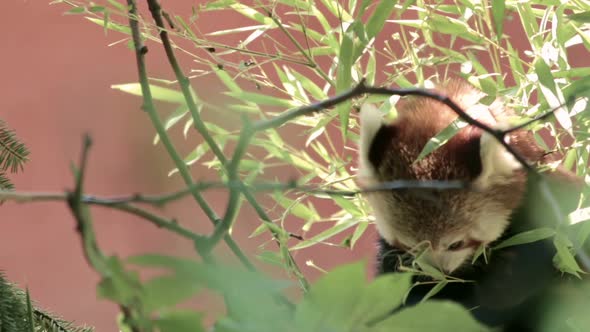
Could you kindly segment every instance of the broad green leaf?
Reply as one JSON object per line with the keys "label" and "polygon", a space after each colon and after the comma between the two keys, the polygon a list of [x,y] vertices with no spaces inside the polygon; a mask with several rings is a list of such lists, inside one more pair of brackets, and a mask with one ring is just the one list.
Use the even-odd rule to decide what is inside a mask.
{"label": "broad green leaf", "polygon": [[160,312],[154,320],[154,324],[160,332],[204,332],[209,330],[204,328],[202,320],[202,313],[186,310],[174,310],[176,311]]}
{"label": "broad green leaf", "polygon": [[117,257],[112,256],[106,259],[106,271],[101,271],[104,275],[97,287],[97,292],[98,296],[126,306],[130,305],[138,298],[142,291],[142,287],[137,273],[133,271],[128,271]]}
{"label": "broad green leaf", "polygon": [[503,31],[503,27],[505,11],[505,0],[492,0],[492,12],[497,38],[499,40],[501,39]]}
{"label": "broad green leaf", "polygon": [[[364,264],[356,263],[338,267],[322,277],[317,282],[313,284],[303,300],[297,307],[295,313],[295,320],[299,331],[347,331],[350,324],[351,312],[356,306],[359,299],[362,295],[366,283],[365,270]],[[346,288],[341,286],[346,284]]]}
{"label": "broad green leaf", "polygon": [[375,325],[370,331],[373,332],[389,332],[393,331],[398,332],[435,331],[481,332],[490,330],[476,321],[466,308],[456,303],[448,301],[428,301],[417,305],[404,309]]}
{"label": "broad green leaf", "polygon": [[543,227],[519,233],[501,242],[497,245],[492,248],[495,250],[511,246],[523,244],[530,243],[542,240],[551,237],[555,235],[555,231],[553,228]]}
{"label": "broad green leaf", "polygon": [[176,305],[191,298],[202,286],[202,282],[184,275],[165,275],[152,278],[143,284],[143,298],[144,309],[148,312],[174,307]]}
{"label": "broad green leaf", "polygon": [[206,269],[202,264],[194,260],[171,256],[156,254],[144,254],[142,255],[132,256],[127,259],[128,263],[144,267],[155,268],[162,268],[170,271],[179,276],[186,277],[196,281],[203,280],[203,275],[202,270]]}
{"label": "broad green leaf", "polygon": [[572,98],[585,97],[590,97],[590,76],[586,76],[578,80],[577,80],[564,88],[563,93],[565,100],[571,100]]}
{"label": "broad green leaf", "polygon": [[[365,287],[353,310],[350,313],[350,320],[355,323],[357,329],[361,330],[366,323],[388,316],[394,309],[401,305],[406,293],[410,290],[412,275],[409,273],[389,273],[378,277],[372,282]],[[357,330],[351,327],[352,331]]]}

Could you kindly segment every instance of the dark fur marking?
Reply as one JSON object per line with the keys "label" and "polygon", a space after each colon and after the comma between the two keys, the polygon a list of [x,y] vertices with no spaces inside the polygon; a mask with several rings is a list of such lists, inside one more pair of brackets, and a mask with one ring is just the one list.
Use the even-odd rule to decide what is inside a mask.
{"label": "dark fur marking", "polygon": [[378,169],[384,159],[389,153],[387,151],[391,146],[392,141],[395,137],[395,128],[392,126],[382,125],[377,132],[370,145],[368,159],[372,166],[376,169]]}

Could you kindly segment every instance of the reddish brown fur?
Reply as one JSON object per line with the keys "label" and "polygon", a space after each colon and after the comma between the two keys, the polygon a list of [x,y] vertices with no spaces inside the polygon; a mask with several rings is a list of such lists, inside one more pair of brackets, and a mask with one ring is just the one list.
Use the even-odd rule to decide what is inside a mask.
{"label": "reddish brown fur", "polygon": [[[458,180],[473,181],[480,175],[482,168],[480,153],[480,139],[483,132],[478,128],[469,125],[458,132],[450,141],[420,161],[415,161],[427,142],[459,117],[447,106],[435,100],[422,97],[415,97],[402,101],[398,107],[399,116],[393,123],[382,126],[372,141],[368,158],[376,172],[375,176],[377,181],[407,180]],[[494,206],[498,206],[498,210],[511,211],[518,207],[524,194],[526,179],[524,171],[517,171],[504,183],[495,183],[481,191],[459,190],[432,191],[428,192],[423,190],[373,193],[369,195],[373,204],[381,204],[381,209],[391,211],[390,221],[398,236],[429,241],[436,247],[440,234],[458,233],[465,232],[472,227],[474,218],[483,214]],[[496,103],[488,107],[469,108],[474,105],[485,95],[464,82],[455,80],[435,89],[440,93],[446,95],[477,120],[490,126],[495,126],[512,112]],[[543,152],[535,143],[531,134],[522,130],[510,134],[510,143],[523,157],[531,162],[539,162],[542,158]]]}

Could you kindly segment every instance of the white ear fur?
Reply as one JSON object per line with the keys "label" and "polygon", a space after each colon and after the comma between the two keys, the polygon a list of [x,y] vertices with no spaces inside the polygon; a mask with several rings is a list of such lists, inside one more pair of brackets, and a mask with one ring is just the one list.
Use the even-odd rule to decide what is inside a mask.
{"label": "white ear fur", "polygon": [[372,176],[375,172],[373,165],[369,161],[369,153],[372,142],[382,125],[382,113],[372,104],[365,103],[361,106],[360,117],[360,131],[359,158],[360,156],[359,173],[360,177],[365,181],[369,181]]}
{"label": "white ear fur", "polygon": [[[483,133],[480,139],[480,155],[482,167],[482,172],[474,182],[475,188],[484,189],[489,188],[491,185],[509,182],[514,171],[522,166],[506,148],[494,137],[488,133]],[[509,138],[507,135],[504,140],[509,143]]]}

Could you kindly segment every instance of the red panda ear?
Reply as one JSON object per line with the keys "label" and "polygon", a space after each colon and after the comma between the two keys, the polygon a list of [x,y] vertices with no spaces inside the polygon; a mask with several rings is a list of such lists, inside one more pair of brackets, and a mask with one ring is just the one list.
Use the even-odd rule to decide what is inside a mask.
{"label": "red panda ear", "polygon": [[[522,166],[508,150],[494,137],[487,133],[483,133],[480,139],[480,145],[481,171],[480,175],[475,179],[474,184],[478,189],[486,189],[494,185],[507,183],[513,181],[513,175],[514,171],[522,167]],[[508,140],[508,136],[506,136],[507,143],[511,143]]]}
{"label": "red panda ear", "polygon": [[384,157],[391,143],[394,130],[394,125],[387,125],[383,123],[383,115],[373,104],[365,104],[361,107],[360,118],[360,134],[359,155],[360,159],[359,166],[359,174],[362,180],[370,181],[375,178],[376,172]]}

